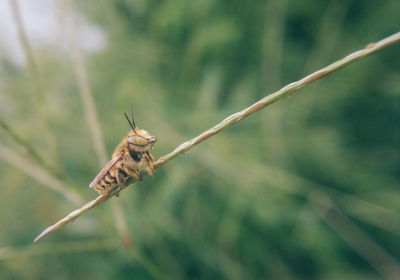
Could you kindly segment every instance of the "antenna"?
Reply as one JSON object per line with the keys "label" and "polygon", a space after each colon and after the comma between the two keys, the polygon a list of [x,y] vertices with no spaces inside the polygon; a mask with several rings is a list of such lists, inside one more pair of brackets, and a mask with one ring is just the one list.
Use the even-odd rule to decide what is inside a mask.
{"label": "antenna", "polygon": [[130,104],[131,108],[131,117],[132,123],[134,128],[136,128],[136,127],[133,115],[133,108],[132,104]]}
{"label": "antenna", "polygon": [[135,127],[129,119],[129,118],[125,112],[124,114],[127,120],[132,128],[132,129],[135,133],[136,131]]}

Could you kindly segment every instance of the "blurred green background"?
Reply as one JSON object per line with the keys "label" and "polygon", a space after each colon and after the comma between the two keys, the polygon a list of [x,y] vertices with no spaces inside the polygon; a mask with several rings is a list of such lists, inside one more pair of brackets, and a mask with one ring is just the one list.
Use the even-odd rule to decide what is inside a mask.
{"label": "blurred green background", "polygon": [[[157,158],[171,151],[180,144],[272,92],[368,44],[398,31],[400,20],[400,2],[396,0],[379,1],[286,1],[147,0],[33,1],[18,1],[21,20],[28,42],[18,38],[18,20],[12,12],[13,1],[2,1],[0,27],[4,35],[0,40],[0,171],[1,182],[0,213],[0,279],[399,279],[400,241],[400,129],[400,45],[392,46],[319,81],[249,117],[196,147],[156,171],[154,180],[150,176],[123,191],[119,198],[108,201],[32,246],[32,239],[48,226],[97,195],[87,187],[101,167],[86,117],[86,106],[81,97],[82,88],[91,92],[101,129],[100,143],[105,143],[108,158],[129,127],[123,115],[133,103],[137,125],[159,138],[152,153]],[[79,198],[74,201],[65,198],[65,192],[51,189],[58,182]],[[44,161],[37,160],[28,147],[34,148]],[[124,241],[131,244],[127,249],[122,245],[121,234]],[[49,173],[58,178],[55,183],[48,178]]]}

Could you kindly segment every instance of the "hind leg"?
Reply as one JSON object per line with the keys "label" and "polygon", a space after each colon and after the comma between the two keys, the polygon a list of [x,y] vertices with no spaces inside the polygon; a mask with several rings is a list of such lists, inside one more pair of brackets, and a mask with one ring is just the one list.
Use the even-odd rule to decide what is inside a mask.
{"label": "hind leg", "polygon": [[114,195],[117,197],[119,197],[119,193],[121,189],[122,183],[123,185],[124,179],[123,174],[121,173],[119,168],[116,169],[116,173],[115,177],[117,181],[118,184],[117,189]]}
{"label": "hind leg", "polygon": [[117,169],[116,174],[116,176],[118,184],[115,194],[116,197],[119,197],[119,193],[122,188],[123,185],[128,177],[133,177],[137,180],[142,180],[140,173],[138,170],[133,168],[128,165],[122,165],[121,167],[121,171],[120,169]]}

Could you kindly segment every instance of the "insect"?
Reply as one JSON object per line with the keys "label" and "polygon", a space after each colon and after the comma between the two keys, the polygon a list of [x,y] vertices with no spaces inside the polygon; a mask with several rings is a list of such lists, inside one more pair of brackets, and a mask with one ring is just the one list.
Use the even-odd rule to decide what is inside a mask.
{"label": "insect", "polygon": [[107,193],[114,188],[118,188],[115,194],[117,198],[122,186],[128,177],[133,177],[137,180],[141,180],[140,169],[141,166],[145,166],[147,172],[154,177],[153,168],[154,157],[149,153],[157,139],[149,134],[146,130],[138,129],[135,124],[133,116],[133,110],[131,105],[131,121],[125,112],[124,114],[132,130],[128,132],[126,136],[122,140],[115,149],[111,159],[106,166],[102,169],[91,183],[90,182],[89,188],[93,188],[100,194]]}

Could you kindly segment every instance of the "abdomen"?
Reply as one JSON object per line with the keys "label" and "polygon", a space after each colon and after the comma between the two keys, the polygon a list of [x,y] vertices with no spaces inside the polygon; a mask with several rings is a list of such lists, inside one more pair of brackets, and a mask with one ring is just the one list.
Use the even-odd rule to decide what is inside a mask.
{"label": "abdomen", "polygon": [[111,175],[110,170],[100,181],[100,182],[96,184],[93,188],[100,194],[104,194],[107,193],[118,185],[117,181],[115,177]]}

